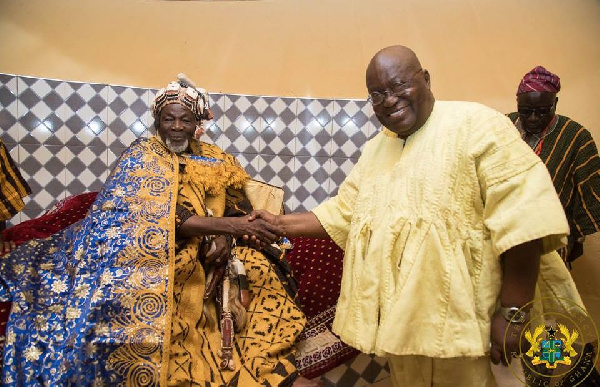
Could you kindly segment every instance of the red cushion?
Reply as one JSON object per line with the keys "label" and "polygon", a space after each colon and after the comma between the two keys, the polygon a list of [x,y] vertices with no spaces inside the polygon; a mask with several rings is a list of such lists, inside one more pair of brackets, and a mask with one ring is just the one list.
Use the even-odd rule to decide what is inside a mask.
{"label": "red cushion", "polygon": [[331,326],[335,313],[335,308],[340,291],[344,252],[331,239],[309,238],[299,237],[290,239],[294,248],[286,254],[298,282],[299,292],[299,298],[307,318],[307,324],[306,328],[299,338],[297,363],[299,371],[302,375],[310,379],[317,377],[356,356],[359,352],[355,349],[347,345],[331,332]]}

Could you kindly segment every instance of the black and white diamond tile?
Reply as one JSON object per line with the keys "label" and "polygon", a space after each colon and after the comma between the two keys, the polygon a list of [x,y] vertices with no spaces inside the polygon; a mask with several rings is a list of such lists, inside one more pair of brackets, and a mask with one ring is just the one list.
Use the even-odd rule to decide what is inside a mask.
{"label": "black and white diamond tile", "polygon": [[26,77],[18,77],[17,81],[18,99],[17,110],[18,108],[18,121],[20,126],[19,141],[21,143],[36,144],[43,143],[51,145],[64,145],[65,138],[60,137],[59,129],[64,125],[64,121],[60,118],[60,111],[63,106],[64,101],[60,93],[60,89],[64,86],[65,82],[47,79]]}
{"label": "black and white diamond tile", "polygon": [[314,99],[298,99],[297,115],[299,122],[299,126],[296,132],[295,144],[295,154],[298,156],[311,156],[320,157],[331,156],[332,146],[332,119],[334,104],[334,100]]}
{"label": "black and white diamond tile", "polygon": [[312,209],[330,197],[329,190],[328,179],[329,157],[320,157],[298,156],[294,158],[294,166],[292,178],[292,194],[298,201],[298,207],[292,210],[296,211],[304,211]]}
{"label": "black and white diamond tile", "polygon": [[18,163],[19,157],[19,148],[17,143],[10,141],[8,142],[4,142],[4,144],[7,148],[8,152],[15,163]]}
{"label": "black and white diamond tile", "polygon": [[264,97],[265,106],[261,118],[261,130],[259,135],[261,140],[259,150],[261,154],[293,156],[295,153],[296,135],[300,122],[297,117],[296,112],[298,104],[298,99],[292,98]]}
{"label": "black and white diamond tile", "polygon": [[294,171],[294,160],[292,156],[280,155],[261,155],[261,164],[258,173],[258,178],[263,181],[269,184],[281,187],[288,186],[292,183],[292,179]]}
{"label": "black and white diamond tile", "polygon": [[106,151],[106,159],[108,175],[113,170],[116,165],[116,162],[122,154],[127,148],[128,147],[121,146],[117,144],[115,146],[114,142]]}
{"label": "black and white diamond tile", "polygon": [[350,173],[353,168],[359,159],[332,157],[326,169],[328,176],[328,181],[329,189],[328,193],[332,196],[337,195],[339,187]]}
{"label": "black and white diamond tile", "polygon": [[93,191],[99,191],[104,183],[108,175],[107,158],[107,152],[105,147],[86,146],[88,147],[66,147],[64,151],[65,157],[65,175],[66,195],[68,196]]}
{"label": "black and white diamond tile", "polygon": [[148,96],[147,94],[148,102],[148,111],[146,115],[148,122],[148,130],[141,136],[148,138],[154,136],[156,133],[156,129],[154,125],[154,119],[152,116],[152,112],[149,110],[152,103],[158,91],[158,89],[147,89],[148,91]]}
{"label": "black and white diamond tile", "polygon": [[25,143],[19,145],[18,153],[19,157],[18,165],[21,173],[31,187],[32,192],[21,214],[21,221],[31,219],[39,216],[48,209],[57,201],[66,198],[65,173],[66,156],[65,153],[66,147],[59,145]]}
{"label": "black and white diamond tile", "polygon": [[263,161],[259,154],[253,153],[230,153],[238,160],[242,166],[250,176],[251,178],[261,180],[259,176],[259,171],[262,169]]}
{"label": "black and white diamond tile", "polygon": [[373,111],[372,106],[369,102],[365,108],[368,118],[369,118],[370,126],[368,137],[368,139],[371,139],[381,131],[382,127],[381,123],[380,123],[375,115]]}
{"label": "black and white diamond tile", "polygon": [[10,143],[15,145],[19,140],[20,131],[18,123],[17,76],[6,74],[0,74],[0,139],[6,144]]}
{"label": "black and white diamond tile", "polygon": [[149,89],[118,86],[108,86],[108,107],[107,124],[108,128],[107,137],[107,141],[108,145],[114,147],[129,146],[132,142],[138,138],[148,136],[148,130],[153,122],[151,117],[150,108],[151,99]]}
{"label": "black and white diamond tile", "polygon": [[383,387],[392,386],[388,365],[386,359],[371,355],[361,353],[353,359],[325,374],[321,379],[327,387],[363,387],[375,385]]}
{"label": "black and white diamond tile", "polygon": [[224,106],[223,136],[219,145],[228,153],[236,152],[247,153],[259,153],[260,145],[260,140],[259,133],[261,124],[260,117],[265,104],[264,100],[260,97],[228,94],[230,95],[225,95]]}
{"label": "black and white diamond tile", "polygon": [[333,140],[331,153],[333,157],[345,157],[358,158],[363,147],[366,142],[370,132],[371,126],[368,115],[369,113],[370,103],[365,101],[345,100],[335,100],[333,106],[333,132],[332,136]]}
{"label": "black and white diamond tile", "polygon": [[57,134],[67,146],[88,146],[105,147],[108,143],[108,132],[107,128],[108,112],[108,85],[72,82],[64,82],[59,89],[58,92],[64,102],[58,115],[65,124],[57,130]]}
{"label": "black and white diamond tile", "polygon": [[294,160],[292,156],[282,155],[268,155],[259,155],[260,163],[257,178],[259,180],[278,187],[282,187],[284,191],[284,207],[288,213],[297,207],[297,199],[293,196],[294,186],[293,176],[294,170]]}
{"label": "black and white diamond tile", "polygon": [[224,113],[223,115],[224,107],[225,95],[217,93],[209,94],[209,102],[210,108],[213,114],[213,119],[205,122],[204,124],[205,132],[200,139],[202,141],[214,144],[222,148],[223,138],[223,133]]}

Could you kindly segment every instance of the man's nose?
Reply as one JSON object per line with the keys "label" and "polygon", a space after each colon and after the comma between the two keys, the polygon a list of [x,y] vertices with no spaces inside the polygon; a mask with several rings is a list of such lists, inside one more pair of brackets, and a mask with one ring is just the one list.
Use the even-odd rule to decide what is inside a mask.
{"label": "man's nose", "polygon": [[174,121],[173,130],[183,130],[183,122],[180,120],[176,120]]}
{"label": "man's nose", "polygon": [[396,95],[390,92],[385,92],[384,100],[383,101],[383,105],[387,107],[395,105],[399,97]]}

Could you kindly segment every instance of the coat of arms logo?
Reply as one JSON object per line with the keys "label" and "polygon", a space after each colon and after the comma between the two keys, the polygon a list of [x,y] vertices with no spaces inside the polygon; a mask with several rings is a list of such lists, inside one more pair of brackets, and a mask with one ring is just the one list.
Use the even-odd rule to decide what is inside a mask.
{"label": "coat of arms logo", "polygon": [[[564,324],[557,323],[558,330],[553,326],[546,327],[544,324],[539,325],[534,329],[533,334],[528,330],[525,333],[525,337],[532,347],[524,354],[532,358],[531,365],[545,364],[547,369],[554,369],[560,364],[571,365],[571,357],[578,355],[572,345],[579,336],[579,334],[576,330],[570,331]],[[546,338],[540,337],[545,330]],[[562,334],[562,338],[558,337]]]}

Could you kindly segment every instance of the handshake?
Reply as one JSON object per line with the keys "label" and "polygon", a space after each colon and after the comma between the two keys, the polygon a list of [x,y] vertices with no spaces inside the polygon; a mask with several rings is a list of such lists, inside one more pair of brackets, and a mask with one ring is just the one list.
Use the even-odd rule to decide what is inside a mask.
{"label": "handshake", "polygon": [[192,216],[179,227],[180,236],[225,235],[230,235],[236,238],[242,238],[254,247],[259,248],[275,243],[284,236],[291,237],[303,236],[307,237],[322,238],[329,236],[313,212],[304,212],[282,215],[276,215],[264,210],[255,210],[248,215],[241,217],[208,217]]}
{"label": "handshake", "polygon": [[241,226],[244,230],[243,239],[258,248],[274,243],[281,239],[281,237],[286,235],[281,215],[276,215],[264,210],[254,210],[251,214],[241,218],[242,221]]}

